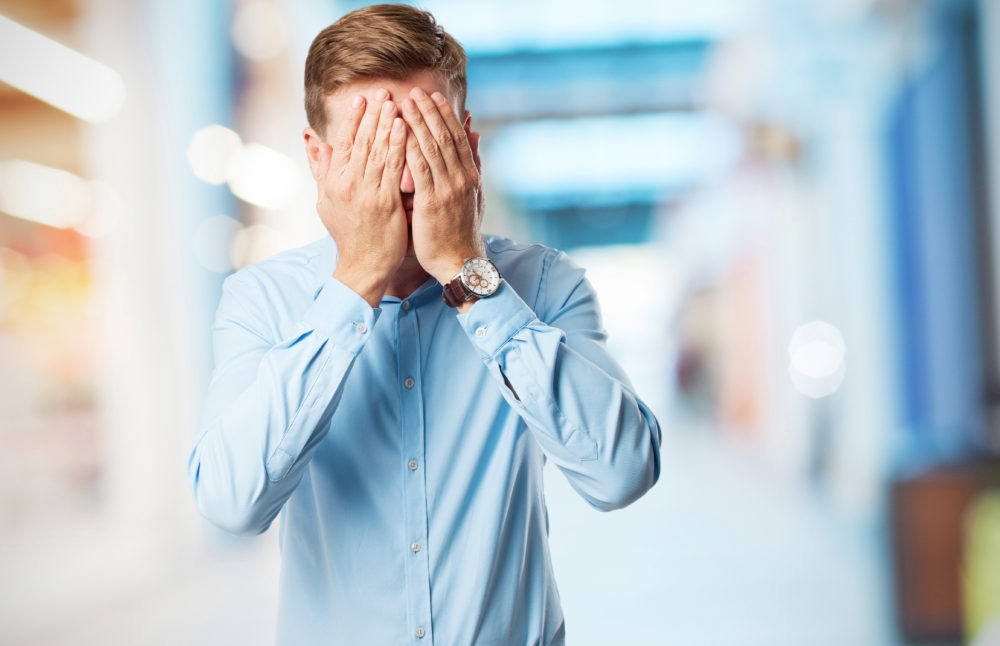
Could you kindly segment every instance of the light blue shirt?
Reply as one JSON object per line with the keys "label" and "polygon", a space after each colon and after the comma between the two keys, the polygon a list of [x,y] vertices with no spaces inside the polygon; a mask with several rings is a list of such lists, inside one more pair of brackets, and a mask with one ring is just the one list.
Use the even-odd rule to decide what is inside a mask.
{"label": "light blue shirt", "polygon": [[406,299],[385,296],[377,310],[335,278],[336,248],[329,237],[246,268],[227,278],[213,329],[215,364],[200,430],[189,457],[188,474],[199,511],[220,528],[239,534],[264,532],[280,512],[281,575],[277,643],[290,645],[535,646],[565,644],[565,627],[548,548],[548,523],[543,488],[543,464],[551,459],[588,503],[601,511],[623,507],[643,495],[659,477],[660,426],[607,351],[596,296],[583,271],[557,250],[486,236],[488,252],[504,279],[498,292],[460,315],[442,302],[440,286],[432,278]]}

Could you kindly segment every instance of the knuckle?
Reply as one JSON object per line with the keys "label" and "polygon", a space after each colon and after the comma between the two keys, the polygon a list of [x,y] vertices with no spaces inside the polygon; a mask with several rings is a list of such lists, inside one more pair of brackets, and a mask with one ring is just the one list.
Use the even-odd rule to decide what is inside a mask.
{"label": "knuckle", "polygon": [[386,167],[392,170],[398,170],[402,168],[405,162],[404,158],[398,155],[390,155],[386,160]]}
{"label": "knuckle", "polygon": [[442,130],[438,132],[435,138],[438,145],[443,148],[452,145],[453,138],[450,132],[446,130]]}
{"label": "knuckle", "polygon": [[394,209],[395,205],[395,197],[391,194],[380,191],[377,202],[381,211],[390,211]]}
{"label": "knuckle", "polygon": [[362,134],[357,137],[355,144],[359,149],[363,150],[367,150],[371,148],[372,142],[373,140],[371,136]]}
{"label": "knuckle", "polygon": [[344,153],[350,151],[352,147],[353,143],[351,140],[345,137],[339,137],[335,139],[332,148],[339,153]]}
{"label": "knuckle", "polygon": [[441,150],[437,144],[431,141],[424,153],[425,157],[430,160],[436,160],[441,158]]}

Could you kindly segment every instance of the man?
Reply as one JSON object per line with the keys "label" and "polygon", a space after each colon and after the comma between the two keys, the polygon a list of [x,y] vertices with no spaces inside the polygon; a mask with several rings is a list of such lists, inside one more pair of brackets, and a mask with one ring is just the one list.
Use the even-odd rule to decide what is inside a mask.
{"label": "man", "polygon": [[330,236],[246,268],[226,279],[214,329],[215,367],[200,432],[189,459],[189,479],[200,511],[221,528],[238,533],[261,533],[281,513],[282,564],[278,640],[282,644],[563,645],[565,630],[548,550],[542,464],[551,459],[590,505],[606,511],[627,505],[648,490],[658,478],[660,428],[606,351],[595,294],[581,271],[559,251],[480,234],[483,209],[478,143],[465,104],[465,53],[428,13],[398,4],[355,10],[321,32],[312,44],[306,63],[306,152],[319,192],[317,211]]}

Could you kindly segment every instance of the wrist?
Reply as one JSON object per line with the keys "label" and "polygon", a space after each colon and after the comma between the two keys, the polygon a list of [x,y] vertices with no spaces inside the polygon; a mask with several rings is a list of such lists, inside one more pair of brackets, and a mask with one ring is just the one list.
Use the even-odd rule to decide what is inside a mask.
{"label": "wrist", "polygon": [[425,268],[427,272],[443,285],[451,281],[461,270],[467,259],[471,258],[486,257],[485,249],[469,248],[461,252],[454,252],[442,257],[438,260],[429,268]]}
{"label": "wrist", "polygon": [[353,271],[348,267],[342,267],[339,262],[337,267],[331,276],[336,279],[363,298],[373,309],[378,307],[388,285],[389,276],[383,276],[379,273]]}
{"label": "wrist", "polygon": [[436,279],[440,284],[444,285],[451,281],[461,270],[464,263],[464,258],[457,260],[453,259],[437,263],[432,270],[428,268],[428,273]]}
{"label": "wrist", "polygon": [[446,282],[442,281],[442,298],[448,307],[457,308],[460,314],[464,314],[471,308],[473,303],[482,298],[487,298],[495,294],[501,286],[502,278],[499,270],[492,260],[487,257],[476,256],[465,261],[461,270],[452,278]]}

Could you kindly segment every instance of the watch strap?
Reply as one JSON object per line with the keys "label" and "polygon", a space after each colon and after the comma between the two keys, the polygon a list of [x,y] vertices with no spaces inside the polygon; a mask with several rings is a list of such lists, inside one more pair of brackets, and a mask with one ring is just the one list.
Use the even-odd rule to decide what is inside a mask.
{"label": "watch strap", "polygon": [[467,290],[461,279],[461,272],[450,281],[442,286],[442,298],[448,307],[456,307],[465,302],[478,300],[478,296]]}

